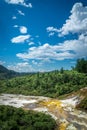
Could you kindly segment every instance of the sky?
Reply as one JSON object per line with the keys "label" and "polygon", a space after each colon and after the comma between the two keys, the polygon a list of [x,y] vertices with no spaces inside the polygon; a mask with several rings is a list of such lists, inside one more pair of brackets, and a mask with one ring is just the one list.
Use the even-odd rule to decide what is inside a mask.
{"label": "sky", "polygon": [[11,70],[14,70],[20,72],[35,72],[39,71],[42,72],[47,71],[58,70],[62,67],[65,69],[71,69],[72,66],[75,66],[77,59],[82,58],[83,58],[87,59],[87,1],[85,0],[0,0],[0,64],[5,66],[6,67]]}

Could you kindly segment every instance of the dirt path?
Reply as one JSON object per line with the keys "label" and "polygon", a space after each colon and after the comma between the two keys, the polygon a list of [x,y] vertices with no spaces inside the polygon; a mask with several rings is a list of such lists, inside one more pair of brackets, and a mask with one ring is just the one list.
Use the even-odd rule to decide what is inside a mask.
{"label": "dirt path", "polygon": [[78,102],[77,97],[70,98],[65,100],[59,100],[46,97],[36,96],[29,96],[19,95],[7,94],[4,94],[0,95],[0,105],[8,105],[13,106],[18,108],[21,107],[24,109],[31,110],[39,111],[43,112],[47,114],[49,114],[55,119],[59,126],[60,123],[60,128],[57,130],[87,130],[87,113],[77,110],[75,108],[76,103]]}

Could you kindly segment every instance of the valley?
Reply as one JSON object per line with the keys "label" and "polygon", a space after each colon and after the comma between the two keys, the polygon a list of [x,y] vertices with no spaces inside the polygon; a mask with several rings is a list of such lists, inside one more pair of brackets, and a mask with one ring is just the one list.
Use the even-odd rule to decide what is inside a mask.
{"label": "valley", "polygon": [[87,130],[87,0],[0,0],[0,36],[0,130]]}

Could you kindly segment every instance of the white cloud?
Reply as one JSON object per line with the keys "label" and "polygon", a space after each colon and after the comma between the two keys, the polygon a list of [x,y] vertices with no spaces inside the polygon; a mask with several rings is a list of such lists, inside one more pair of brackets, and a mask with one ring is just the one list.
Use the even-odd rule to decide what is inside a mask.
{"label": "white cloud", "polygon": [[22,62],[18,63],[14,65],[10,65],[9,64],[8,69],[13,70],[19,72],[34,72],[35,71],[32,67],[28,62]]}
{"label": "white cloud", "polygon": [[12,19],[17,19],[17,17],[15,16],[13,16]]}
{"label": "white cloud", "polygon": [[[59,29],[53,27],[49,27],[47,28],[47,32],[51,33],[48,35],[51,36],[49,35],[53,35],[55,34],[53,33],[58,33],[60,37],[61,36],[68,35],[70,33],[74,34],[75,33],[79,34],[78,35],[78,38],[76,39],[71,40],[67,40],[62,43],[55,46],[54,44],[53,49],[53,50],[55,50],[56,54],[59,54],[62,59],[68,59],[66,58],[70,59],[70,57],[72,58],[76,58],[87,57],[87,50],[86,52],[87,48],[87,6],[84,7],[82,3],[75,3],[73,7],[72,6],[71,14],[72,15],[70,15],[68,20],[66,20],[66,23],[61,27],[63,28]],[[62,55],[65,53],[65,56]],[[55,47],[57,50],[54,49]],[[51,34],[52,32],[53,34]]]}
{"label": "white cloud", "polygon": [[20,10],[18,10],[18,13],[23,16],[26,15]]}
{"label": "white cloud", "polygon": [[11,39],[11,42],[14,43],[23,43],[27,41],[30,37],[30,35],[21,35],[16,37],[15,37]]}
{"label": "white cloud", "polygon": [[54,27],[47,27],[46,29],[48,33],[49,31],[49,36],[51,36],[55,34],[53,33],[58,33],[58,36],[62,36],[67,35],[70,33],[74,34],[75,33],[79,33],[77,34],[83,33],[87,33],[87,6],[83,6],[83,4],[81,3],[75,3],[72,8],[71,13],[71,14],[67,20],[66,20],[65,24],[63,24],[62,28],[59,29]]}
{"label": "white cloud", "polygon": [[27,59],[46,60],[58,60],[71,59],[78,58],[87,57],[87,36],[86,36],[82,34],[81,34],[77,40],[76,39],[74,40],[67,40],[62,43],[55,45],[50,45],[47,43],[41,46],[35,47],[33,47],[29,48],[28,52],[22,53],[20,53],[16,54],[16,56],[22,59],[29,60]]}
{"label": "white cloud", "polygon": [[54,35],[54,34],[59,32],[60,31],[56,28],[52,27],[47,27],[46,29],[48,33],[49,31],[49,37]]}
{"label": "white cloud", "polygon": [[20,32],[20,33],[24,34],[27,33],[27,27],[23,26],[14,25],[13,27],[16,28],[18,28]]}
{"label": "white cloud", "polygon": [[73,52],[75,54],[74,58],[78,58],[87,57],[87,50],[86,52],[87,44],[87,36],[83,36],[83,37],[81,40],[82,35],[80,35],[78,39],[79,40],[69,40],[65,41],[63,45],[60,45],[61,49],[61,50],[65,50],[70,51],[71,54]]}
{"label": "white cloud", "polygon": [[27,33],[27,28],[24,26],[20,26],[20,33],[24,34]]}
{"label": "white cloud", "polygon": [[27,53],[18,53],[16,56],[22,59],[30,59],[45,60],[45,59],[48,60],[52,59],[57,60],[61,60],[70,58],[71,60],[74,56],[74,54],[72,54],[67,51],[63,51],[59,48],[61,47],[57,45],[53,46],[52,46],[48,44],[44,44],[43,46],[35,47],[31,47]]}
{"label": "white cloud", "polygon": [[49,37],[54,35],[56,33],[52,32],[50,34],[49,32]]}
{"label": "white cloud", "polygon": [[38,67],[42,67],[43,69],[43,65],[46,65],[48,63],[52,63],[52,61],[48,59],[45,58],[44,60],[40,60],[36,61],[37,60],[32,60],[32,64],[33,64]]}
{"label": "white cloud", "polygon": [[32,8],[32,4],[30,2],[28,6],[31,8]]}
{"label": "white cloud", "polygon": [[60,31],[56,28],[52,27],[48,27],[46,28],[47,32],[58,32]]}
{"label": "white cloud", "polygon": [[82,3],[75,3],[73,7],[72,6],[71,14],[72,15],[70,15],[68,20],[66,20],[66,22],[63,26],[59,31],[60,31],[60,36],[62,36],[66,35],[70,33],[83,33],[87,32],[87,6],[84,7]]}
{"label": "white cloud", "polygon": [[58,35],[59,29],[52,27],[47,27],[46,29],[49,34],[49,37],[54,35],[56,32]]}
{"label": "white cloud", "polygon": [[32,4],[30,3],[26,4],[25,0],[5,0],[5,2],[7,2],[9,4],[22,5],[22,6],[32,8]]}
{"label": "white cloud", "polygon": [[29,42],[29,45],[34,45],[36,43],[32,42]]}

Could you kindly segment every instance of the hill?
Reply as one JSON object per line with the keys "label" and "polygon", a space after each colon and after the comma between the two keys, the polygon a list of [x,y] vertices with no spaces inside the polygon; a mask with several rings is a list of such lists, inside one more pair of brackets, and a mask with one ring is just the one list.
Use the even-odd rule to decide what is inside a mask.
{"label": "hill", "polygon": [[79,73],[75,71],[65,71],[62,73],[59,71],[55,71],[51,72],[39,73],[33,74],[22,76],[16,77],[11,79],[2,81],[1,79],[0,84],[1,92],[4,93],[9,93],[29,95],[34,95],[53,97],[58,97],[65,94],[72,93],[70,92],[81,90],[79,89],[83,88],[87,86],[87,75],[85,74]]}
{"label": "hill", "polygon": [[0,79],[12,78],[13,77],[20,75],[19,73],[11,70],[9,70],[5,67],[1,65],[0,66]]}

